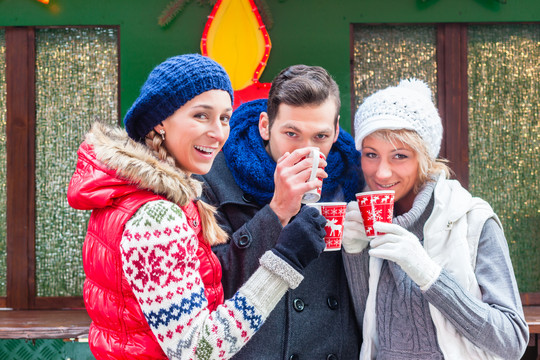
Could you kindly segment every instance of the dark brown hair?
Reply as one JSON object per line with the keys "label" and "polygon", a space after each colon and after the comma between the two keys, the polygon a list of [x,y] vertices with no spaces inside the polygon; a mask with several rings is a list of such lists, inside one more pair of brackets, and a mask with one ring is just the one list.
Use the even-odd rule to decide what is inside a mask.
{"label": "dark brown hair", "polygon": [[335,121],[334,125],[337,125],[340,106],[341,105],[339,88],[335,81],[324,68],[317,66],[297,65],[293,65],[282,70],[273,80],[269,93],[267,111],[269,122],[269,127],[271,128],[279,110],[279,105],[283,103],[292,106],[319,105],[323,103],[330,97],[334,100],[336,107]]}

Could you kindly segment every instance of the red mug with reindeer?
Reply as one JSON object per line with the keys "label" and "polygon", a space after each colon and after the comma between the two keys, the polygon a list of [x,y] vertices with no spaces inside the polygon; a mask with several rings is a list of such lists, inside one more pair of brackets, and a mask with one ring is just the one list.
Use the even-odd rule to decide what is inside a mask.
{"label": "red mug with reindeer", "polygon": [[378,221],[381,222],[392,223],[393,215],[395,190],[389,190],[387,191],[374,191],[358,193],[356,195],[357,200],[364,224],[365,231],[368,238],[372,238],[378,235],[382,235],[383,233],[378,232],[373,229],[373,223]]}
{"label": "red mug with reindeer", "polygon": [[346,211],[347,202],[322,202],[320,203],[316,203],[306,204],[309,206],[317,208],[327,221],[325,228],[326,232],[325,240],[326,246],[325,251],[335,251],[341,249],[343,230],[343,223]]}

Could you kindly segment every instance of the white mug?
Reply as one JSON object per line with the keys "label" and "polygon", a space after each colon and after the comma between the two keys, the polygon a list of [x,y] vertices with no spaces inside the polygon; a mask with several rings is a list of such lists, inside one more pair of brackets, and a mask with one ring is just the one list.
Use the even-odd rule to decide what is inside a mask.
{"label": "white mug", "polygon": [[[325,158],[318,148],[312,148],[310,152],[306,157],[312,158],[313,162],[309,179],[308,181],[314,181],[317,177],[317,170],[319,167],[319,163],[321,158]],[[308,191],[304,194],[302,198],[301,203],[305,204],[318,202],[321,197],[321,190],[323,190],[319,187]]]}

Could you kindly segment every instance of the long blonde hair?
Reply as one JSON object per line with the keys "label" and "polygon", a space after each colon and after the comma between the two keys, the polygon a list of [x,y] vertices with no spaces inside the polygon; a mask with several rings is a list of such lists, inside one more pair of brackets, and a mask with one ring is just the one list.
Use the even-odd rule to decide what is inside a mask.
{"label": "long blonde hair", "polygon": [[[216,208],[206,203],[199,199],[196,203],[200,217],[204,241],[210,245],[214,245],[226,243],[228,239],[228,235],[218,224],[215,216],[216,212]],[[152,129],[145,139],[145,142],[148,147],[158,159],[169,164],[170,165],[176,167],[176,162],[173,156],[168,151],[164,145],[162,136]]]}
{"label": "long blonde hair", "polygon": [[418,133],[412,130],[400,129],[398,130],[382,129],[374,132],[369,135],[385,141],[396,147],[396,143],[400,142],[411,147],[415,153],[416,153],[419,165],[418,174],[418,180],[414,188],[414,192],[417,193],[426,182],[436,180],[441,173],[445,174],[446,178],[450,177],[452,173],[451,169],[447,166],[448,160],[441,158],[434,158],[429,155],[429,152],[425,142]]}

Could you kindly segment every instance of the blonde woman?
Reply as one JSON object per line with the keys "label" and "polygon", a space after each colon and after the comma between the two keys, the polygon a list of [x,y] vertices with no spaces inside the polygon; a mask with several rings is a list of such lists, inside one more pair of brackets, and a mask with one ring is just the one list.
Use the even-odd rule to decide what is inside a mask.
{"label": "blonde woman", "polygon": [[363,329],[362,359],[457,359],[520,359],[528,343],[528,328],[524,318],[521,302],[501,223],[487,202],[473,196],[456,181],[448,179],[449,171],[443,160],[437,159],[442,137],[442,123],[431,97],[431,92],[425,83],[415,79],[401,81],[399,85],[381,90],[368,97],[358,110],[355,117],[355,143],[361,154],[361,163],[367,190],[395,190],[394,220],[392,224],[375,223],[375,230],[386,233],[370,240],[366,236],[357,203],[349,203],[344,226],[344,260],[358,320]]}

